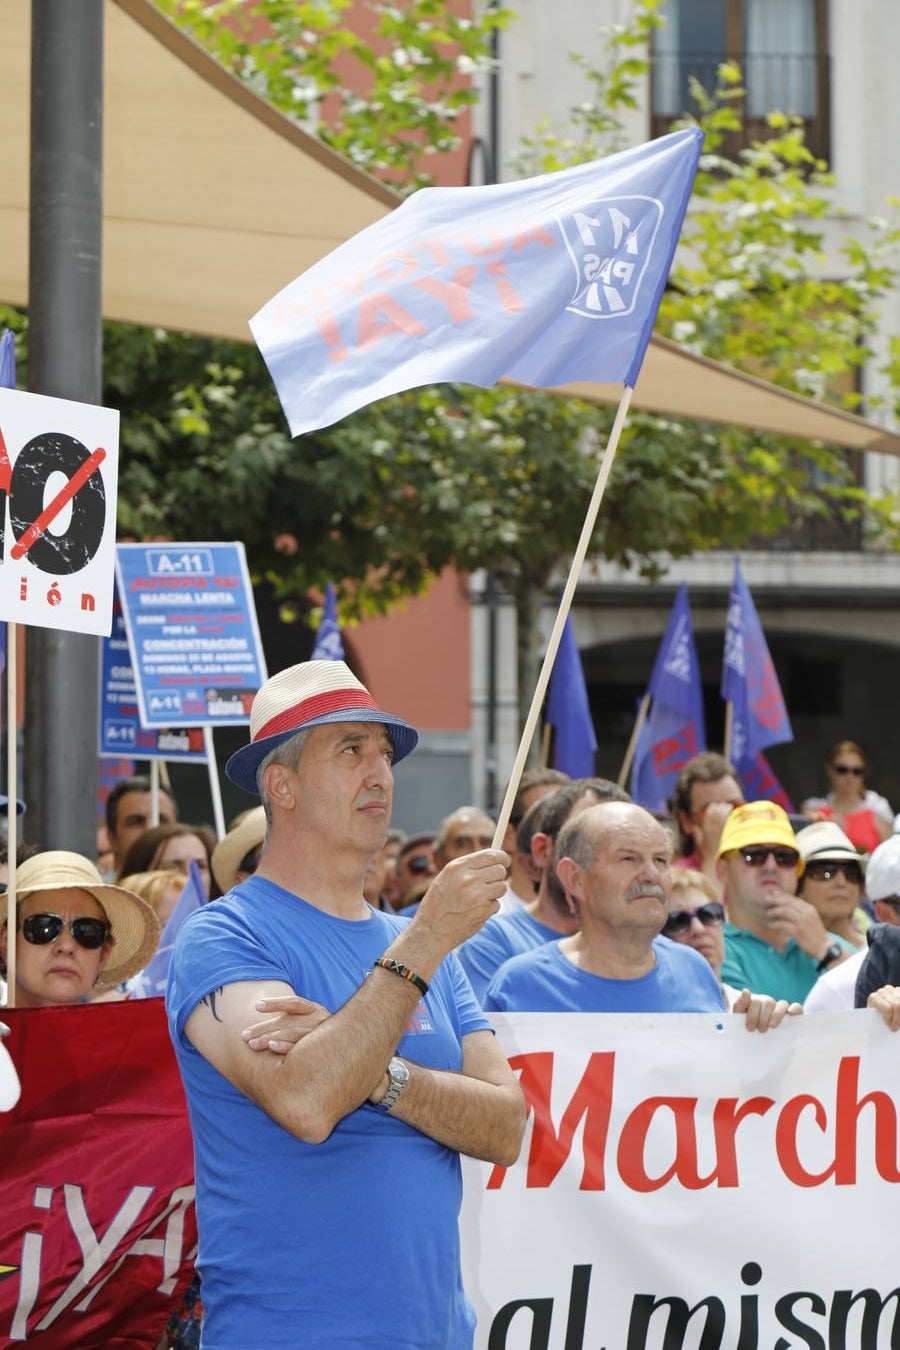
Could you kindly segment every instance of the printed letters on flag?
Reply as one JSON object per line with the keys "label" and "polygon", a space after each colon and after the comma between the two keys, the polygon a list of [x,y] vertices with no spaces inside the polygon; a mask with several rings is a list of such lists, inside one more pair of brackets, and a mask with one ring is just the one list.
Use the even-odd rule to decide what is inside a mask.
{"label": "printed letters on flag", "polygon": [[6,1043],[22,1081],[22,1097],[12,1111],[0,1117],[0,1346],[23,1345],[29,1350],[154,1350],[171,1310],[192,1273],[196,1242],[192,1138],[182,1089],[161,999],[104,1004],[7,1010],[2,1014],[12,1031]]}
{"label": "printed letters on flag", "polygon": [[768,746],[793,740],[793,734],[778,679],[751,594],[742,573],[737,559],[729,601],[721,689],[721,696],[732,705],[732,732],[730,745],[725,747],[725,753],[735,766],[748,799],[774,799],[791,811],[789,799],[761,752]]}
{"label": "printed letters on flag", "polygon": [[545,720],[554,728],[552,760],[553,766],[574,778],[594,776],[595,768],[595,754],[597,746],[580,656],[571,623],[571,619],[567,618],[564,627],[549,683]]}
{"label": "printed letters on flag", "polygon": [[686,584],[682,584],[676,594],[667,628],[659,648],[647,691],[652,699],[651,711],[639,735],[631,782],[631,795],[635,801],[650,811],[664,812],[680,771],[686,762],[706,748],[702,687]]}
{"label": "printed letters on flag", "polygon": [[322,619],[318,629],[311,657],[312,660],[344,660],[344,651],[340,631],[337,620],[336,601],[333,583],[327,582],[325,600]]}
{"label": "printed letters on flag", "polygon": [[489,388],[503,376],[536,388],[586,380],[635,385],[677,244],[702,145],[702,132],[692,127],[594,162],[514,183],[419,190],[388,216],[363,230],[293,281],[254,316],[249,325],[271,374],[294,436],[328,426],[378,398],[434,382],[457,381]]}

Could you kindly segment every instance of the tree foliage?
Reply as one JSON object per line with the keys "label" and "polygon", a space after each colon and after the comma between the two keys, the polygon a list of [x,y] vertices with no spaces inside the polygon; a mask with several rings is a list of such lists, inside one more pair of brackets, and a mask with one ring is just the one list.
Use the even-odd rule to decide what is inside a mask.
{"label": "tree foliage", "polygon": [[[440,567],[491,568],[516,600],[532,661],[537,600],[574,548],[611,420],[611,412],[552,395],[443,386],[389,399],[323,432],[291,441],[266,370],[254,348],[213,340],[108,324],[105,343],[105,400],[123,410],[119,524],[122,537],[242,538],[255,576],[269,579],[289,616],[330,577],[339,584],[342,620],[385,609],[423,588]],[[739,121],[740,71],[726,64],[714,92],[695,87],[697,120],[706,134],[705,151],[671,284],[663,300],[657,328],[695,351],[759,373],[798,392],[855,403],[854,370],[870,360],[880,301],[895,284],[895,226],[876,221],[866,239],[847,243],[841,281],[823,273],[823,230],[832,190],[825,166],[815,162],[791,119],[772,116],[769,140],[731,157],[723,147]],[[242,78],[365,168],[411,187],[424,179],[427,156],[448,148],[472,91],[458,85],[458,74],[489,60],[492,24],[507,22],[506,12],[489,10],[480,24],[467,26],[442,0],[411,0],[401,8],[377,2],[371,43],[341,24],[351,0],[159,1]],[[864,502],[843,456],[830,448],[631,413],[592,545],[599,555],[655,577],[670,559],[782,532],[803,515],[859,512]],[[636,106],[646,79],[649,37],[658,20],[656,0],[642,0],[630,25],[610,31],[598,66],[577,59],[591,96],[578,102],[564,131],[543,126],[522,148],[521,171],[545,171],[608,153],[623,144],[623,115]],[[866,505],[882,530],[899,529],[896,502]],[[343,73],[351,60],[363,71],[362,94],[350,94]],[[892,345],[886,377],[900,389],[900,346]]]}

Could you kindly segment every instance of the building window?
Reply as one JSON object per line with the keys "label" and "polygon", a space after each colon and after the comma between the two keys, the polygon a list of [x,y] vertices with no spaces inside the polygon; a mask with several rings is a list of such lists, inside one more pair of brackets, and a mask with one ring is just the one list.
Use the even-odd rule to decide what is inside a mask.
{"label": "building window", "polygon": [[743,130],[732,150],[767,136],[766,116],[773,111],[795,114],[804,120],[807,142],[815,155],[828,160],[828,95],[829,81],[825,0],[666,0],[661,11],[667,22],[655,32],[652,71],[652,135],[664,134],[675,119],[691,109],[689,81],[693,75],[709,92],[715,88],[717,67],[726,59],[740,64],[744,84]]}

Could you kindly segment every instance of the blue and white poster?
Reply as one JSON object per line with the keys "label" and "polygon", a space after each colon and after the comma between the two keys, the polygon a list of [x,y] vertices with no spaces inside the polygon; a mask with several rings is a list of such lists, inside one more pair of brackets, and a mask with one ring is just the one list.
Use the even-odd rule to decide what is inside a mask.
{"label": "blue and white poster", "polygon": [[98,756],[102,758],[151,759],[176,760],[186,762],[206,762],[203,727],[143,728],[140,721],[135,683],[121,603],[115,589],[113,601],[113,626],[111,635],[103,640],[100,677],[99,732]]}
{"label": "blue and white poster", "polygon": [[253,696],[267,677],[243,544],[233,543],[120,544],[117,548],[116,575],[134,676],[141,724],[144,728],[215,726],[248,724]]}

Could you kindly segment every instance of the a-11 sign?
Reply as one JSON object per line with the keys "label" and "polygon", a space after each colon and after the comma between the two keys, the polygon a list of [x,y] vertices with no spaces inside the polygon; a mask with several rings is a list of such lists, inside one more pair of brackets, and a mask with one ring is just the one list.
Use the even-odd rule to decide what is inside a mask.
{"label": "a-11 sign", "polygon": [[240,724],[249,722],[251,700],[267,676],[243,545],[235,543],[121,544],[116,551],[118,586],[136,686],[141,725],[145,728]]}
{"label": "a-11 sign", "polygon": [[119,415],[112,409],[0,388],[0,620],[105,636],[111,632],[114,571]]}

